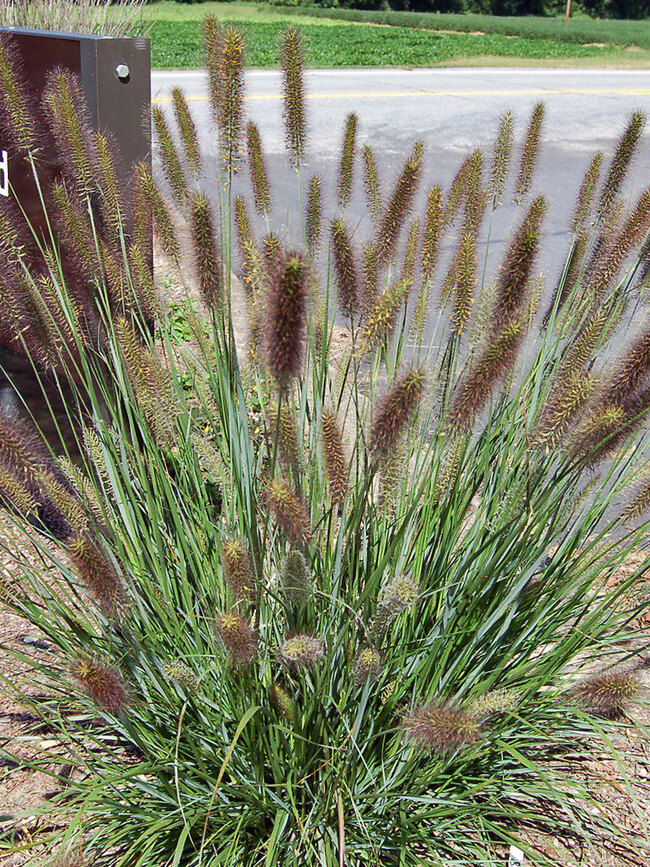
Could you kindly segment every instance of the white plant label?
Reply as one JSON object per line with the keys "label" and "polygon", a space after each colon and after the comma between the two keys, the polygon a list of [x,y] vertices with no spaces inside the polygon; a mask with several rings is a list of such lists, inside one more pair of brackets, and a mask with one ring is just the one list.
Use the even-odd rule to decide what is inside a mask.
{"label": "white plant label", "polygon": [[8,155],[7,151],[3,150],[0,153],[0,195],[7,197],[9,196],[9,178]]}
{"label": "white plant label", "polygon": [[523,867],[524,861],[524,854],[522,850],[511,844],[509,855],[508,867]]}

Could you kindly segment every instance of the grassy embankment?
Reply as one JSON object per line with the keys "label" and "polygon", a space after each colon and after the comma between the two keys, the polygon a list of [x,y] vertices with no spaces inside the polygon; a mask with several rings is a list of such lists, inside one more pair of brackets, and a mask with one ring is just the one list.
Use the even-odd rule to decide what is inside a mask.
{"label": "grassy embankment", "polygon": [[366,13],[350,10],[303,10],[251,4],[211,2],[191,5],[163,2],[148,6],[144,14],[152,21],[153,64],[155,68],[194,68],[202,66],[201,25],[204,15],[211,11],[224,21],[234,23],[243,31],[247,42],[247,66],[252,67],[271,67],[277,64],[277,37],[288,21],[298,23],[308,42],[307,62],[316,67],[335,67],[469,65],[514,65],[522,63],[550,65],[650,66],[650,22],[574,20],[567,25],[556,19],[526,18],[497,18],[489,16],[400,13]]}

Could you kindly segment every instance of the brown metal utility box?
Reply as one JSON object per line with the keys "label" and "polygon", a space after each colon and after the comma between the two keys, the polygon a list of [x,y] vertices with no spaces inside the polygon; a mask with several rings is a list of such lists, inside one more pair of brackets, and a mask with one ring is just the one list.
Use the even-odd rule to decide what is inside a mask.
{"label": "brown metal utility box", "polygon": [[[78,76],[91,127],[95,130],[109,133],[119,158],[117,169],[123,184],[130,184],[132,165],[137,161],[151,161],[150,100],[151,94],[150,71],[150,44],[148,39],[137,37],[103,37],[11,28],[0,28],[0,34],[7,34],[16,47],[21,58],[28,86],[37,98],[41,95],[48,73],[58,67],[63,67]],[[23,159],[12,154],[9,146],[0,141],[0,195],[11,196],[13,192],[33,225],[42,225],[43,216],[31,176]],[[40,152],[39,164],[48,163],[57,175],[57,154]]]}

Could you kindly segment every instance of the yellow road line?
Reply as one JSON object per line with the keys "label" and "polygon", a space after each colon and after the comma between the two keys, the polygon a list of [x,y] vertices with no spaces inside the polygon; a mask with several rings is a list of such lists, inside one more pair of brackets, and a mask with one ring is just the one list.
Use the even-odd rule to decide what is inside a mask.
{"label": "yellow road line", "polygon": [[[539,96],[554,95],[622,95],[631,96],[650,95],[650,89],[629,89],[611,88],[575,89],[568,88],[564,89],[469,90],[447,91],[430,91],[380,92],[307,94],[307,99],[316,100],[356,99],[424,97],[455,97],[510,96],[533,95]],[[282,99],[282,94],[264,94],[245,96],[246,101],[278,101]],[[187,95],[187,101],[198,102],[208,101],[208,95]],[[166,104],[173,100],[168,96],[155,97],[152,101],[157,104]]]}

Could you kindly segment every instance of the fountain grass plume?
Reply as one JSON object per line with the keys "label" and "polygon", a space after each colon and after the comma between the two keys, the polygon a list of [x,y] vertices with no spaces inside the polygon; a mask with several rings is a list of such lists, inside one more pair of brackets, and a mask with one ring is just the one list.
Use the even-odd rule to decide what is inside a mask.
{"label": "fountain grass plume", "polygon": [[375,297],[374,304],[368,307],[364,317],[357,346],[360,354],[368,353],[389,340],[394,328],[397,313],[407,299],[413,282],[409,279],[405,281],[398,281],[386,287],[384,291]]}
{"label": "fountain grass plume", "polygon": [[347,227],[343,219],[337,219],[332,222],[330,230],[331,234],[331,245],[334,268],[338,290],[338,304],[347,317],[352,318],[359,312],[359,281],[355,257]]}
{"label": "fountain grass plume", "polygon": [[297,253],[287,252],[279,260],[269,278],[266,305],[266,334],[267,340],[266,355],[268,367],[282,389],[286,389],[291,381],[300,371],[303,358],[306,323],[307,294],[306,287],[306,268],[303,258]]}
{"label": "fountain grass plume", "polygon": [[490,185],[489,189],[494,208],[499,203],[503,196],[509,170],[512,150],[514,120],[512,112],[508,110],[500,118],[497,136],[494,144],[490,174]]}
{"label": "fountain grass plume", "polygon": [[203,193],[194,193],[190,199],[191,234],[195,268],[198,282],[198,288],[202,299],[207,308],[211,310],[216,308],[223,299],[224,282],[223,267],[215,227],[209,202]]}
{"label": "fountain grass plume", "polygon": [[281,588],[282,596],[286,605],[300,607],[306,604],[313,596],[314,589],[312,576],[304,556],[299,550],[290,550],[283,565],[281,577]]}
{"label": "fountain grass plume", "polygon": [[216,628],[219,636],[227,652],[229,661],[233,668],[242,669],[252,665],[257,655],[257,638],[252,628],[241,615],[233,611],[226,611],[218,615],[216,619]]}
{"label": "fountain grass plume", "polygon": [[533,201],[513,237],[507,251],[500,269],[497,288],[497,296],[493,315],[495,331],[506,324],[521,311],[539,248],[541,227],[547,208],[547,204],[544,196],[539,196]]}
{"label": "fountain grass plume", "polygon": [[388,203],[382,214],[377,231],[376,242],[379,261],[390,260],[394,255],[399,239],[400,233],[406,219],[412,208],[415,196],[419,186],[422,170],[423,144],[418,141],[414,146],[397,180]]}
{"label": "fountain grass plume", "polygon": [[411,221],[404,250],[403,259],[399,278],[400,282],[405,281],[413,281],[416,267],[419,249],[420,231],[420,220],[416,217]]}
{"label": "fountain grass plume", "polygon": [[352,189],[356,135],[358,119],[356,114],[349,113],[346,120],[339,167],[338,186],[338,199],[340,208],[349,205]]}
{"label": "fountain grass plume", "polygon": [[295,672],[303,670],[312,671],[325,661],[326,655],[325,647],[322,641],[314,635],[307,633],[299,633],[288,637],[279,648],[281,657],[288,667]]}
{"label": "fountain grass plume", "polygon": [[105,617],[111,620],[122,621],[127,617],[130,607],[130,602],[123,579],[100,544],[85,533],[76,535],[68,541],[69,557],[82,584],[91,595]]}
{"label": "fountain grass plume", "polygon": [[187,100],[181,88],[175,87],[172,91],[172,101],[176,125],[178,129],[183,148],[183,153],[190,171],[195,178],[200,175],[202,164],[197,129],[191,114]]}
{"label": "fountain grass plume", "polygon": [[224,169],[230,175],[238,171],[243,152],[244,128],[244,111],[243,102],[245,90],[244,61],[245,42],[241,33],[236,27],[228,26],[224,31],[219,42],[218,107],[217,122],[221,155]]}
{"label": "fountain grass plume", "polygon": [[304,69],[302,36],[292,25],[285,29],[282,37],[280,62],[283,80],[284,116],[287,147],[291,164],[298,168],[304,159],[306,147],[306,139],[307,133],[304,85],[303,80]]}
{"label": "fountain grass plume", "polygon": [[332,411],[324,410],[322,415],[321,430],[322,444],[326,471],[332,503],[340,507],[343,503],[347,490],[349,469],[345,454],[342,435],[339,426],[336,414]]}
{"label": "fountain grass plume", "polygon": [[367,204],[370,212],[374,218],[378,218],[382,211],[382,198],[377,165],[374,151],[372,147],[369,143],[365,143],[362,150],[364,177],[364,186]]}
{"label": "fountain grass plume", "polygon": [[628,703],[639,697],[641,693],[641,685],[636,671],[613,671],[594,675],[584,680],[575,687],[574,694],[575,700],[589,712],[608,717],[616,716],[623,712]]}
{"label": "fountain grass plume", "polygon": [[206,15],[203,20],[203,40],[204,56],[207,73],[209,101],[213,117],[216,123],[219,116],[219,102],[221,43],[223,35],[220,23],[215,15]]}
{"label": "fountain grass plume", "polygon": [[305,231],[308,249],[311,256],[315,256],[319,246],[321,230],[322,213],[321,190],[321,181],[319,175],[313,175],[310,179],[306,206],[305,219]]}
{"label": "fountain grass plume", "polygon": [[252,121],[247,124],[246,130],[247,150],[250,175],[256,209],[260,214],[268,213],[271,209],[270,189],[267,170],[261,143],[261,139],[258,126]]}
{"label": "fountain grass plume", "polygon": [[579,233],[584,229],[590,216],[593,202],[599,180],[603,157],[603,153],[596,153],[592,159],[583,179],[578,195],[577,201],[571,221],[571,228],[574,233]]}
{"label": "fountain grass plume", "polygon": [[402,374],[393,384],[379,402],[374,414],[370,434],[370,450],[376,458],[385,457],[395,446],[413,418],[424,395],[426,376],[422,368],[413,368]]}
{"label": "fountain grass plume", "polygon": [[405,739],[417,748],[444,756],[467,748],[477,743],[481,734],[481,725],[464,707],[442,702],[434,701],[416,707],[403,717],[402,730]]}
{"label": "fountain grass plume", "polygon": [[452,325],[457,334],[461,334],[469,321],[474,300],[474,295],[477,285],[477,266],[476,239],[474,234],[470,232],[464,235],[461,241],[454,300],[454,306],[452,316]]}
{"label": "fountain grass plume", "polygon": [[456,383],[449,411],[449,422],[452,429],[459,430],[469,429],[484,406],[496,385],[514,363],[525,332],[523,322],[518,319],[513,319],[494,331],[490,339],[469,368]]}
{"label": "fountain grass plume", "polygon": [[442,196],[442,188],[437,184],[429,192],[427,198],[427,204],[424,221],[424,233],[421,258],[422,270],[425,278],[431,279],[437,262],[444,221],[444,216]]}
{"label": "fountain grass plume", "polygon": [[521,155],[518,174],[515,186],[515,198],[522,199],[531,189],[534,173],[538,160],[541,134],[545,113],[544,103],[540,102],[535,105],[532,111]]}
{"label": "fountain grass plume", "polygon": [[72,668],[72,674],[87,695],[99,709],[107,712],[113,716],[120,716],[125,712],[129,704],[128,688],[120,673],[115,667],[88,658],[77,661]]}
{"label": "fountain grass plume", "polygon": [[85,202],[95,190],[95,181],[97,170],[97,158],[87,121],[87,113],[78,82],[71,72],[60,69],[54,69],[48,73],[42,96],[43,108],[55,143],[56,149],[62,162],[70,188]]}
{"label": "fountain grass plume", "polygon": [[172,190],[178,202],[182,204],[188,195],[188,189],[187,180],[176,145],[174,141],[165,115],[160,107],[154,105],[152,112],[153,125],[160,149],[163,169]]}
{"label": "fountain grass plume", "polygon": [[608,172],[602,186],[598,208],[598,217],[602,221],[607,217],[618,198],[622,185],[628,173],[633,158],[635,154],[646,123],[646,116],[640,112],[634,112],[619,139],[613,156],[611,160]]}
{"label": "fountain grass plume", "polygon": [[1,113],[3,131],[23,155],[36,154],[39,144],[39,140],[33,108],[33,99],[25,84],[27,79],[15,45],[7,34],[1,34],[0,39],[0,103],[3,109]]}
{"label": "fountain grass plume", "polygon": [[139,220],[143,221],[140,231],[136,233],[136,237],[140,237],[144,243],[148,243],[147,226],[150,219],[153,223],[155,232],[163,250],[176,261],[180,258],[180,245],[172,219],[164,199],[157,187],[150,170],[146,164],[141,163],[136,166],[135,173],[135,210]]}
{"label": "fountain grass plume", "polygon": [[225,579],[236,601],[252,598],[256,591],[256,580],[250,554],[244,542],[240,539],[231,538],[224,540],[222,554],[222,567]]}
{"label": "fountain grass plume", "polygon": [[279,480],[273,480],[264,486],[262,493],[265,504],[274,520],[289,540],[296,545],[307,542],[310,536],[309,518],[304,504],[292,490],[286,482]]}

